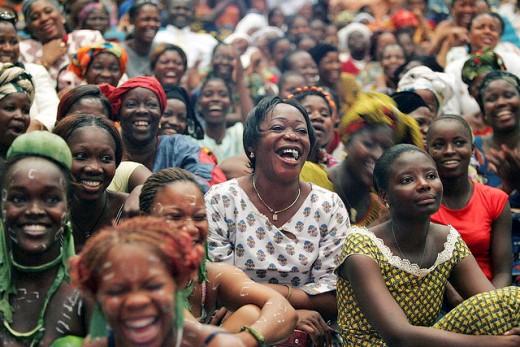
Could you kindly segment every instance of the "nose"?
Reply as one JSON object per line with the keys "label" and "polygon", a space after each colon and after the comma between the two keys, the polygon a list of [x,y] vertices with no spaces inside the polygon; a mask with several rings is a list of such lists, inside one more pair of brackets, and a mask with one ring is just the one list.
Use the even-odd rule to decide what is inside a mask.
{"label": "nose", "polygon": [[317,110],[310,112],[309,115],[312,122],[316,122],[323,123],[324,121],[324,120],[319,111]]}
{"label": "nose", "polygon": [[452,143],[448,143],[446,146],[446,151],[444,152],[449,153],[453,153],[454,151],[454,145]]}
{"label": "nose", "polygon": [[183,222],[181,229],[182,229],[188,232],[190,235],[191,236],[196,239],[199,235],[199,232],[197,227],[194,221],[190,218],[186,218]]}
{"label": "nose", "polygon": [[131,293],[130,293],[127,298],[125,303],[127,307],[133,309],[140,308],[144,307],[150,303],[150,299],[148,295],[141,291],[135,291]]}
{"label": "nose", "polygon": [[421,191],[428,190],[431,188],[430,183],[425,177],[421,176],[418,176],[416,180],[417,184],[416,186],[418,191]]}
{"label": "nose", "polygon": [[26,213],[30,215],[41,215],[45,213],[44,209],[39,201],[33,201],[35,200],[31,201],[29,207],[27,208]]}
{"label": "nose", "polygon": [[84,170],[89,173],[94,174],[98,174],[103,172],[102,167],[100,163],[96,160],[90,160],[85,167]]}

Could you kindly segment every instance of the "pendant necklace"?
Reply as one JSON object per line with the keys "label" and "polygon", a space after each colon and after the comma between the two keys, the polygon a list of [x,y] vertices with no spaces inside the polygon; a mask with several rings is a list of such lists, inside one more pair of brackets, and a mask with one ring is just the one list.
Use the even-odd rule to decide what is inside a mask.
{"label": "pendant necklace", "polygon": [[268,206],[259,193],[256,186],[254,176],[252,179],[252,184],[257,196],[266,208],[273,214],[272,218],[273,222],[278,220],[278,214],[287,210],[294,206],[298,200],[301,194],[301,189],[299,184],[298,188],[298,192],[296,197],[294,201],[288,206],[287,207],[280,210],[275,210]]}

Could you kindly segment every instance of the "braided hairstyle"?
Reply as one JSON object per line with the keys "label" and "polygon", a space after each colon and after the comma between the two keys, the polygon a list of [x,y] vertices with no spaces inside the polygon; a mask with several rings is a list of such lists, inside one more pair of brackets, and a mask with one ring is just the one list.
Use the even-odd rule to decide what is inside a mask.
{"label": "braided hairstyle", "polygon": [[305,86],[303,87],[299,87],[294,90],[293,93],[288,96],[287,99],[294,99],[301,102],[308,96],[313,95],[318,96],[324,99],[328,107],[329,113],[331,117],[336,109],[336,104],[331,94],[322,87],[312,86]]}

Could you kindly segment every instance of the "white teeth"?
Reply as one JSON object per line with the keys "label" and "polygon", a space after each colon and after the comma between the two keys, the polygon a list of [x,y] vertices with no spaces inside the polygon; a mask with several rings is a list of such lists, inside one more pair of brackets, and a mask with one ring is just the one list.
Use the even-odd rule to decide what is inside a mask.
{"label": "white teeth", "polygon": [[148,126],[149,124],[149,122],[147,121],[138,121],[134,122],[134,125],[137,126]]}
{"label": "white teeth", "polygon": [[124,322],[127,327],[137,329],[145,327],[151,324],[155,321],[155,317],[151,317],[149,318],[145,318],[128,321]]}
{"label": "white teeth", "polygon": [[46,227],[43,225],[35,224],[37,225],[26,225],[25,224],[24,229],[28,230],[37,231],[41,231],[46,230]]}
{"label": "white teeth", "polygon": [[449,161],[445,161],[444,164],[447,165],[457,164],[458,162],[459,161],[451,160]]}
{"label": "white teeth", "polygon": [[101,185],[101,182],[97,181],[92,181],[82,180],[81,183],[87,186],[92,187],[97,187]]}
{"label": "white teeth", "polygon": [[288,153],[293,155],[294,159],[296,159],[296,161],[299,157],[299,152],[294,149],[287,149],[283,150],[284,155],[285,154]]}

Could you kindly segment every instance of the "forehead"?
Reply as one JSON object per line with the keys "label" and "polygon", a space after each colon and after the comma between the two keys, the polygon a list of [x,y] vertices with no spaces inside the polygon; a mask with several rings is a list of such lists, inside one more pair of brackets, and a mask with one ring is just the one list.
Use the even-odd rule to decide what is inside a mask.
{"label": "forehead", "polygon": [[123,99],[124,100],[130,98],[141,99],[150,98],[154,98],[158,101],[156,94],[152,91],[146,88],[141,87],[137,87],[132,89],[126,93]]}
{"label": "forehead", "polygon": [[[105,129],[101,127],[97,126],[86,126],[75,129],[70,136],[67,142],[71,146],[77,143],[81,143],[82,147],[86,145],[91,147],[103,145],[108,145],[115,150],[116,145],[114,139],[110,133]],[[95,141],[91,140],[95,137]]]}
{"label": "forehead", "polygon": [[220,53],[224,53],[235,56],[236,54],[235,48],[233,46],[229,45],[219,45],[215,50],[215,54]]}
{"label": "forehead", "polygon": [[34,184],[40,180],[45,180],[47,184],[54,184],[60,187],[63,186],[64,175],[58,166],[54,163],[47,159],[39,157],[28,157],[20,160],[10,167],[6,175],[5,185],[6,189],[23,181],[30,180],[31,184],[28,187],[34,187]]}
{"label": "forehead", "polygon": [[98,54],[93,58],[93,61],[99,62],[101,61],[105,62],[112,63],[114,62],[119,63],[119,61],[117,57],[113,54],[108,52],[102,52]]}
{"label": "forehead", "polygon": [[394,161],[390,166],[390,171],[396,174],[403,171],[411,169],[409,167],[416,168],[421,168],[426,166],[435,168],[435,165],[431,158],[425,153],[418,151],[406,151],[400,154]]}
{"label": "forehead", "polygon": [[302,122],[305,123],[305,118],[301,112],[295,107],[291,105],[283,103],[279,103],[272,110],[272,111],[268,113],[262,123],[266,123],[277,120],[282,120]]}
{"label": "forehead", "polygon": [[[156,253],[156,249],[144,243],[135,244],[133,243],[122,244],[112,248],[108,253],[104,262],[101,266],[101,273],[106,275],[111,274],[133,281],[155,275],[159,274],[170,275],[167,271],[161,259]],[[110,275],[109,280],[115,278]]]}
{"label": "forehead", "polygon": [[[193,198],[195,198],[195,201],[201,203],[204,207],[203,196],[200,190],[194,183],[185,181],[180,181],[167,184],[158,189],[157,193],[154,199],[154,203],[159,203],[174,206],[178,205],[182,205],[188,202],[191,203],[193,202]],[[186,200],[187,197],[192,197],[189,201]]]}
{"label": "forehead", "polygon": [[203,89],[212,88],[227,89],[226,85],[224,81],[220,79],[213,79],[209,81],[204,85]]}
{"label": "forehead", "polygon": [[316,95],[309,95],[307,96],[301,100],[301,103],[307,105],[312,105],[323,106],[327,107],[327,103],[324,99],[323,97]]}
{"label": "forehead", "polygon": [[489,93],[505,90],[513,90],[517,91],[517,87],[508,81],[506,80],[500,79],[496,79],[490,82],[489,82],[487,86],[484,90],[484,94]]}
{"label": "forehead", "polygon": [[170,2],[170,6],[173,7],[182,7],[193,8],[194,6],[194,2],[191,0],[171,0]]}

